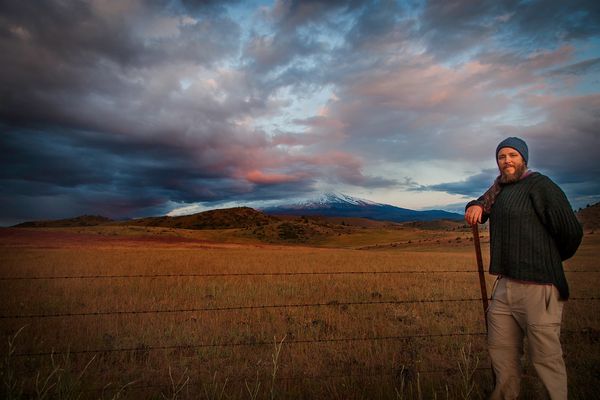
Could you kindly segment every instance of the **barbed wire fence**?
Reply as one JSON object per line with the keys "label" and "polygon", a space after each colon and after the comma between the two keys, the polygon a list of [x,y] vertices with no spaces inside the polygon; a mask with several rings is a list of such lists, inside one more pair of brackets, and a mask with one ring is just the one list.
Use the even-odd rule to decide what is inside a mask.
{"label": "barbed wire fence", "polygon": [[[326,302],[274,304],[240,305],[234,306],[131,310],[113,310],[82,312],[71,312],[36,314],[0,314],[0,320],[39,320],[57,318],[71,318],[105,316],[214,312],[245,311],[265,309],[279,309],[366,306],[418,304],[434,304],[480,302],[480,297],[467,298],[354,301],[342,301],[334,300]],[[382,271],[335,271],[214,273],[162,274],[81,275],[31,276],[8,276],[0,277],[0,282],[20,281],[101,280],[126,279],[198,278],[267,277],[363,275],[402,275],[445,274],[468,273],[477,274],[476,270],[454,269],[456,270],[404,270]],[[105,349],[77,349],[24,352],[11,354],[16,358],[32,358],[39,357],[96,354],[132,353],[158,351],[191,350],[204,348],[273,346],[273,341],[238,341],[218,343],[200,343],[180,345],[161,345],[138,347],[125,347]],[[485,337],[487,333],[483,330],[475,332],[454,332],[401,335],[357,337],[346,337],[319,339],[286,339],[286,345],[310,345],[321,343],[373,342],[456,337]],[[394,375],[398,372],[390,369],[372,373],[363,373],[356,375],[352,373],[287,376],[278,379],[293,381],[310,380],[324,380],[328,379]],[[139,390],[157,388],[164,388],[168,386],[154,383],[127,386],[129,390]],[[448,368],[418,370],[422,374],[448,373]],[[599,301],[600,297],[571,297],[568,301]],[[577,273],[596,274],[600,270],[566,270],[565,273]],[[581,332],[574,330],[564,330],[565,333],[580,334]],[[490,370],[490,367],[476,367],[478,371]],[[85,390],[93,392],[103,390],[102,388]]]}
{"label": "barbed wire fence", "polygon": [[[182,274],[134,274],[112,275],[100,275],[50,276],[28,277],[29,276],[0,277],[0,281],[39,280],[99,279],[138,278],[166,278],[199,277],[255,277],[278,276],[292,276],[313,275],[317,276],[328,275],[352,275],[413,274],[458,273],[475,273],[478,271],[472,270],[462,270],[410,270],[376,271],[321,271],[299,272],[266,272],[244,273],[204,273]],[[594,270],[567,270],[566,273],[600,273],[600,271]]]}

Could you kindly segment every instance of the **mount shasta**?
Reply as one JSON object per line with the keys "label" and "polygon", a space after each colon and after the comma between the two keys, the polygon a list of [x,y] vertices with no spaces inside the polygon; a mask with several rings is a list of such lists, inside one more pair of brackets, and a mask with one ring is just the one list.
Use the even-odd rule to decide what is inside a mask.
{"label": "mount shasta", "polygon": [[347,195],[339,193],[325,193],[316,198],[295,203],[285,204],[259,209],[263,212],[270,215],[321,216],[350,217],[359,217],[377,220],[397,222],[418,221],[427,221],[443,219],[458,220],[462,220],[464,215],[440,210],[431,210],[417,211],[357,198]]}

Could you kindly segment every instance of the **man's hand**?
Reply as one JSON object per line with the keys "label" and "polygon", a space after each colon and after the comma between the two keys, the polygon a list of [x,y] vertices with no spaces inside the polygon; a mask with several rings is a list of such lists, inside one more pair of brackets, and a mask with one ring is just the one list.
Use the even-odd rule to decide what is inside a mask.
{"label": "man's hand", "polygon": [[466,222],[470,225],[474,225],[481,222],[483,212],[483,208],[481,206],[477,205],[473,205],[473,206],[468,207],[465,213],[465,218]]}

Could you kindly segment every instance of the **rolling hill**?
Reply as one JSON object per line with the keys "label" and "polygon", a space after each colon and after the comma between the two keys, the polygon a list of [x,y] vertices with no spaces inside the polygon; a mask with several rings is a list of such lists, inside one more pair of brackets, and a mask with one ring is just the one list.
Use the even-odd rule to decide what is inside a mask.
{"label": "rolling hill", "polygon": [[114,222],[112,219],[102,216],[86,215],[66,219],[54,220],[31,221],[18,224],[13,227],[27,228],[44,227],[73,227],[94,226]]}
{"label": "rolling hill", "polygon": [[596,203],[585,208],[581,209],[577,212],[577,216],[579,220],[582,224],[585,229],[592,230],[600,228],[600,203]]}
{"label": "rolling hill", "polygon": [[269,216],[257,210],[247,207],[237,207],[233,208],[211,210],[189,215],[179,216],[172,216],[151,217],[129,220],[118,223],[124,225],[177,228],[188,229],[219,229],[246,228],[267,225],[279,220],[275,217]]}

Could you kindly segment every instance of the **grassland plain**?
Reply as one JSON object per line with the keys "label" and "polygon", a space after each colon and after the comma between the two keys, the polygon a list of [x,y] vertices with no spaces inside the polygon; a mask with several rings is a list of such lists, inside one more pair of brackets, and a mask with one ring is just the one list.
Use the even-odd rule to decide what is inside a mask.
{"label": "grassland plain", "polygon": [[[131,227],[90,227],[84,228],[1,230],[0,269],[2,356],[2,393],[5,398],[72,398],[342,399],[485,398],[491,387],[491,374],[486,352],[483,320],[473,247],[468,230],[422,229],[418,227],[366,228],[324,239],[316,246],[263,244],[239,230],[188,231],[175,229]],[[581,249],[566,266],[568,273],[574,299],[566,304],[562,336],[570,381],[570,394],[573,399],[596,399],[600,373],[600,317],[598,300],[576,300],[600,297],[598,255],[600,236],[587,232]],[[535,372],[526,364],[523,398],[542,398]],[[4,279],[8,277],[81,277],[74,279]],[[494,279],[487,277],[490,290]]]}

